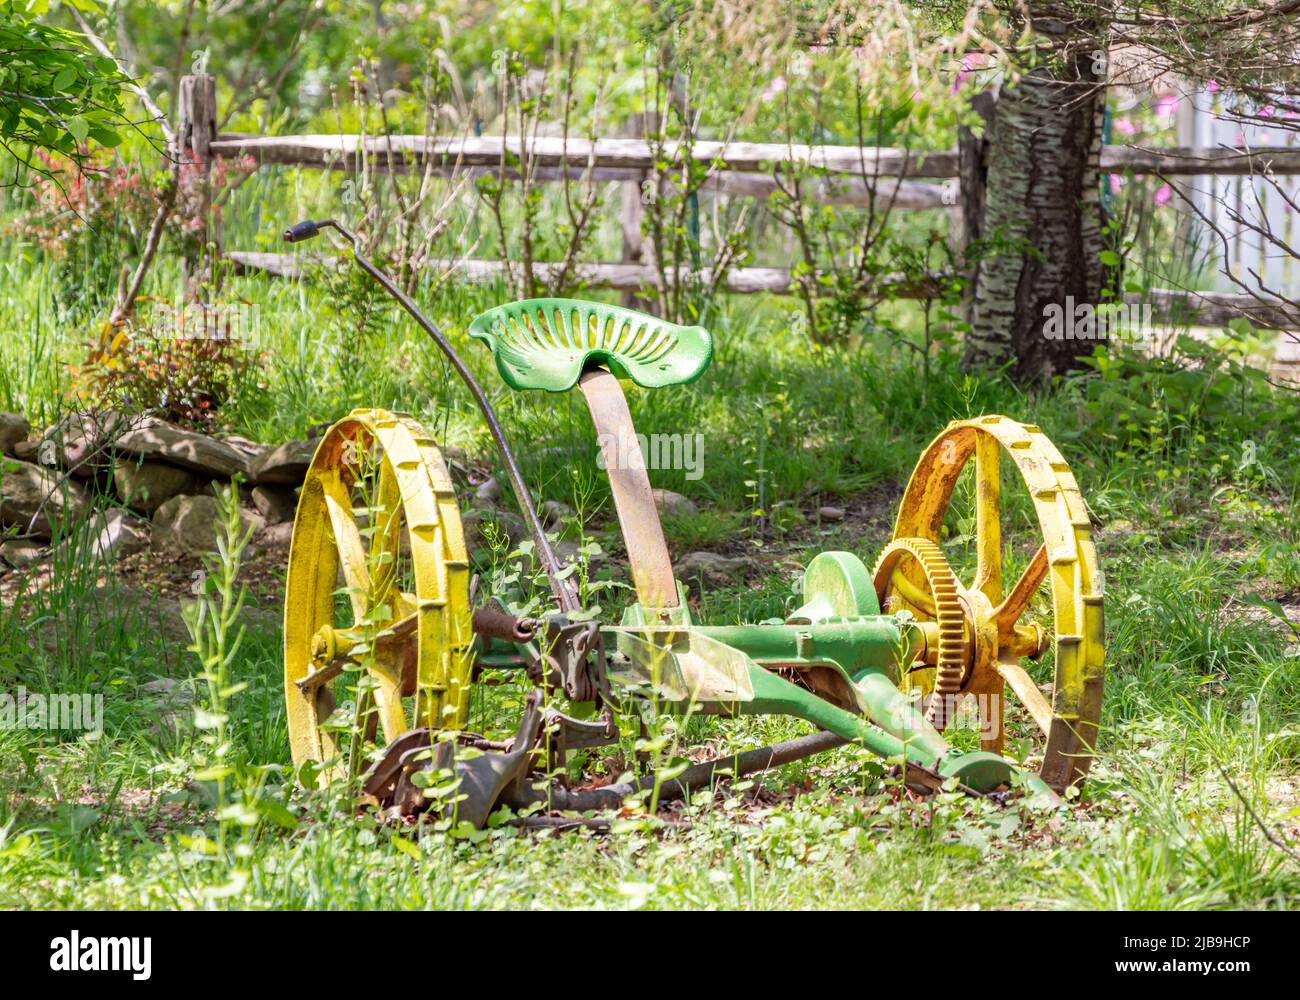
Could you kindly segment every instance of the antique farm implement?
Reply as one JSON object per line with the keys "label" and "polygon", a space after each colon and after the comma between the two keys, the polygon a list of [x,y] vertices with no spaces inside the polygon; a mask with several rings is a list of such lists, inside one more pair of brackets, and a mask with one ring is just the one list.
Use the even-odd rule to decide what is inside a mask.
{"label": "antique farm implement", "polygon": [[[654,778],[585,791],[548,781],[573,751],[617,743],[620,719],[651,705],[659,712],[791,715],[815,724],[821,733],[687,769],[662,786],[665,796],[709,782],[718,766],[752,771],[851,741],[895,762],[909,787],[934,790],[950,780],[974,794],[1060,790],[1082,778],[1090,763],[1100,714],[1103,673],[1102,582],[1078,485],[1061,455],[1038,428],[996,415],[952,422],[923,453],[906,488],[893,535],[871,569],[849,552],[822,552],[804,570],[800,605],[779,622],[723,626],[696,625],[674,573],[644,464],[617,460],[635,433],[619,378],[653,389],[692,382],[712,360],[711,337],[704,328],[678,326],[626,309],[585,301],[540,298],[499,306],[474,319],[469,332],[491,349],[500,375],[512,389],[582,393],[601,444],[636,595],[618,624],[601,624],[583,612],[571,572],[556,555],[488,396],[441,332],[387,276],[357,252],[354,235],[331,220],[299,223],[284,234],[293,242],[333,227],[352,243],[355,260],[416,319],[465,382],[488,426],[548,582],[553,608],[523,616],[492,599],[477,600],[453,480],[434,439],[408,416],[372,409],[355,411],[329,429],[317,449],[298,504],[288,572],[285,621],[285,687],[293,756],[325,782],[357,775],[370,802],[408,814],[431,807],[478,825],[496,808],[542,802],[563,810],[613,806]],[[474,701],[508,671],[529,679],[514,737],[494,740],[468,732]],[[959,485],[974,494],[975,569],[968,584],[957,578],[939,545],[946,512]],[[1020,514],[1042,538],[1011,584],[1004,580],[1003,470],[1025,487]],[[1035,729],[1029,750],[1037,774],[1002,757],[1006,705]],[[968,694],[980,709],[979,749],[955,750],[943,733]],[[1049,694],[1039,687],[1023,663],[1051,653],[1055,670]],[[1031,620],[1031,599],[1044,587],[1047,599],[1049,629]],[[434,795],[437,774],[452,794]]]}

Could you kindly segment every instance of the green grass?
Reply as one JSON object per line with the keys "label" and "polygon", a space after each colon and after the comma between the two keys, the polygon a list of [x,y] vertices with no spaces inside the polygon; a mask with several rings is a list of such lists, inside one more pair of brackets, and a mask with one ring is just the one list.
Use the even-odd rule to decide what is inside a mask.
{"label": "green grass", "polygon": [[[1252,593],[1300,604],[1292,438],[1298,404],[1221,365],[1168,392],[1160,365],[1133,360],[1134,371],[1068,380],[1030,395],[997,376],[968,377],[947,354],[934,358],[927,381],[911,353],[875,343],[835,351],[793,337],[787,308],[770,300],[723,301],[714,312],[718,359],[697,385],[629,394],[641,432],[705,434],[704,477],[654,471],[654,484],[692,496],[703,512],[668,523],[674,549],[720,548],[750,553],[765,571],[750,584],[708,588],[697,616],[719,624],[784,614],[797,568],[821,548],[849,548],[869,563],[886,539],[903,480],[924,444],[951,419],[993,411],[1040,424],[1070,460],[1094,515],[1107,592],[1108,662],[1102,753],[1078,808],[1052,821],[951,795],[926,803],[901,802],[873,758],[843,749],[689,804],[679,816],[690,829],[659,829],[635,820],[611,836],[523,833],[505,826],[472,836],[434,826],[395,830],[355,816],[345,801],[300,790],[288,769],[277,630],[254,627],[230,669],[248,687],[230,699],[229,758],[265,799],[292,813],[251,823],[240,841],[245,879],[230,896],[211,895],[228,873],[204,845],[216,830],[211,784],[195,778],[207,748],[191,725],[160,725],[161,708],[140,687],[160,677],[193,677],[199,664],[125,612],[106,617],[92,597],[100,572],[83,553],[58,567],[52,584],[0,609],[0,679],[32,689],[104,691],[107,721],[101,738],[0,730],[0,907],[523,907],[784,908],[871,907],[1295,908],[1300,866],[1263,836],[1255,817],[1295,845],[1300,794],[1300,648],[1277,622],[1241,599]],[[300,434],[361,404],[410,410],[444,439],[493,464],[483,426],[430,344],[383,303],[363,345],[322,286],[237,277],[225,294],[250,302],[265,358],[261,373],[224,412],[233,430],[267,441]],[[500,290],[444,290],[432,304],[491,391],[536,493],[583,509],[596,538],[618,553],[588,420],[578,399],[507,393],[463,328]],[[40,266],[14,257],[0,263],[0,301],[11,336],[0,338],[0,406],[46,421],[65,404],[66,364],[79,362],[87,335]],[[786,719],[689,720],[673,735],[741,749],[797,735],[807,727]],[[968,524],[954,511],[946,548],[959,570],[971,566]],[[845,523],[816,525],[816,507],[833,501],[852,511]],[[1023,533],[1031,526],[1027,502],[1012,501],[1010,521]],[[514,695],[507,691],[475,707],[488,715]],[[1032,548],[1009,546],[1009,565],[1021,565]],[[801,516],[764,517],[782,504]],[[1217,411],[1221,385],[1232,408]]]}

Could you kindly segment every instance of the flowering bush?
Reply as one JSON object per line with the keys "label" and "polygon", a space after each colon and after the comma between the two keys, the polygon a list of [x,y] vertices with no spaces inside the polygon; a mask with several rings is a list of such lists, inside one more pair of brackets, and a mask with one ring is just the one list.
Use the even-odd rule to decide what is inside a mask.
{"label": "flowering bush", "polygon": [[156,205],[153,179],[112,152],[102,149],[86,153],[80,168],[40,150],[35,155],[47,173],[37,177],[26,195],[28,207],[14,217],[5,235],[34,243],[51,262],[60,304],[73,314],[92,315],[110,302],[119,278],[119,269],[141,252]]}
{"label": "flowering bush", "polygon": [[[164,170],[151,175],[107,149],[84,150],[80,167],[38,149],[35,154],[46,173],[36,177],[26,194],[28,206],[15,216],[4,235],[33,242],[53,262],[60,303],[72,313],[87,316],[99,313],[112,301],[122,270],[140,255],[158,205],[157,195],[167,180]],[[182,164],[178,195],[165,234],[183,252],[198,250],[196,243],[203,228],[199,220],[202,196],[197,163]],[[224,194],[257,166],[250,156],[235,161],[215,160],[211,175],[212,218],[220,219]]]}
{"label": "flowering bush", "polygon": [[54,259],[65,259],[76,250],[76,242],[88,228],[99,231],[120,229],[119,238],[127,241],[130,249],[135,250],[134,243],[144,235],[139,222],[146,228],[153,208],[153,198],[145,177],[106,150],[84,163],[82,171],[63,169],[63,164],[48,153],[39,150],[35,156],[49,173],[36,181],[31,190],[34,205],[9,228],[31,239]]}

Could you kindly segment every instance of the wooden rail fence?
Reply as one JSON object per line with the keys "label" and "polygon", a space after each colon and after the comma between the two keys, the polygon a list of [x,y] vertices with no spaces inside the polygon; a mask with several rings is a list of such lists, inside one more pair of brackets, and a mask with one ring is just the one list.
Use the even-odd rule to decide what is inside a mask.
{"label": "wooden rail fence", "polygon": [[[362,166],[381,172],[432,171],[436,176],[498,174],[506,157],[508,178],[519,176],[509,165],[529,156],[541,183],[584,177],[596,182],[624,183],[623,261],[580,264],[577,278],[587,284],[631,293],[654,285],[659,276],[640,243],[637,202],[642,184],[663,158],[675,163],[686,155],[710,168],[703,190],[731,196],[766,198],[778,189],[777,173],[788,168],[811,168],[818,173],[804,186],[805,197],[829,205],[862,206],[872,203],[904,210],[945,209],[956,215],[960,201],[958,152],[867,147],[711,141],[653,143],[641,138],[508,137],[494,136],[444,138],[410,135],[382,137],[324,134],[273,136],[205,133],[201,124],[211,118],[202,118],[189,148],[206,172],[213,157],[251,157],[258,163],[353,172]],[[1300,148],[1145,148],[1111,145],[1101,149],[1102,172],[1230,176],[1300,174]],[[1251,295],[1154,289],[1139,298],[1152,305],[1154,319],[1217,325],[1244,314],[1259,326],[1300,330],[1300,312],[1283,302],[1261,302]],[[777,267],[735,267],[728,272],[723,287],[730,292],[789,294],[793,289],[790,269]],[[287,277],[302,274],[302,255],[231,251],[225,255],[238,266]],[[427,266],[454,272],[465,281],[493,281],[505,273],[501,260],[431,260]],[[212,94],[211,78],[200,78],[200,86],[182,87],[181,96]],[[537,274],[544,279],[553,265],[537,263]],[[669,281],[696,277],[668,270]]]}

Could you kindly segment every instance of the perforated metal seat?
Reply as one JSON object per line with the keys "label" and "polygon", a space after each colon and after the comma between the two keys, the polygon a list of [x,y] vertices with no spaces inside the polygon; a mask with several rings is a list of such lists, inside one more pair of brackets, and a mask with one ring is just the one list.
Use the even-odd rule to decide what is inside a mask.
{"label": "perforated metal seat", "polygon": [[504,381],[515,390],[539,389],[560,393],[573,387],[589,362],[606,365],[612,373],[648,388],[688,383],[700,377],[712,358],[712,336],[702,327],[676,325],[630,309],[582,300],[542,298],[523,300],[496,307],[481,314],[470,324],[469,335],[488,344]]}

